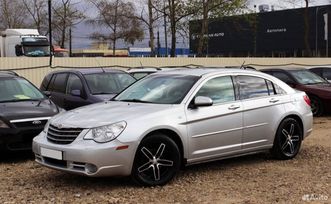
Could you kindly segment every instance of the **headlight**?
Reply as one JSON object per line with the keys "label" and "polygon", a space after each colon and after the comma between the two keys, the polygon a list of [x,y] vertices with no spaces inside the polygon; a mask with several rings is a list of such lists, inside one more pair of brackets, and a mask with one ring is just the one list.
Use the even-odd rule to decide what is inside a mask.
{"label": "headlight", "polygon": [[96,142],[101,143],[105,143],[111,141],[115,139],[122,133],[126,126],[126,122],[124,121],[123,121],[109,125],[99,127],[91,129],[85,136],[84,139],[87,140],[93,140]]}
{"label": "headlight", "polygon": [[0,128],[9,128],[9,127],[4,121],[0,120]]}

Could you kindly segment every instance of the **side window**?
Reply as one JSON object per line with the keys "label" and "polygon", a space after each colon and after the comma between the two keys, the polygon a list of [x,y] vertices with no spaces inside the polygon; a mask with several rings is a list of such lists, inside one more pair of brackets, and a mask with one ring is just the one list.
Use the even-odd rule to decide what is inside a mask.
{"label": "side window", "polygon": [[52,78],[52,80],[49,86],[49,90],[54,92],[65,93],[66,83],[67,78],[67,74],[65,73],[61,73],[59,74],[55,74]]}
{"label": "side window", "polygon": [[201,88],[196,95],[197,96],[203,96],[210,97],[213,101],[214,104],[222,103],[224,102],[235,101],[235,94],[232,79],[230,76],[225,76],[223,77],[218,77],[210,80],[205,83]]}
{"label": "side window", "polygon": [[75,74],[70,74],[68,78],[66,93],[68,94],[72,93],[73,90],[80,90],[82,93],[83,89],[83,86],[80,78]]}
{"label": "side window", "polygon": [[273,75],[274,76],[279,79],[286,83],[293,83],[291,84],[295,83],[287,74],[280,72],[274,72]]}
{"label": "side window", "polygon": [[265,79],[257,77],[251,76],[238,76],[237,79],[239,83],[240,100],[241,99],[246,99],[260,97],[267,96],[269,95],[269,91]]}
{"label": "side window", "polygon": [[52,74],[50,74],[46,75],[46,76],[43,80],[40,88],[43,92],[44,91],[49,87],[47,87],[49,84],[52,77]]}

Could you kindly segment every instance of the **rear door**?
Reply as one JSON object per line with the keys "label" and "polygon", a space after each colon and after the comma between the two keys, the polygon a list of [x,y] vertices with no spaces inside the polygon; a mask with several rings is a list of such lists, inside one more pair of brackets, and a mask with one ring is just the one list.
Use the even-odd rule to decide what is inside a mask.
{"label": "rear door", "polygon": [[278,124],[281,117],[285,111],[283,103],[287,100],[283,94],[276,94],[274,84],[270,81],[259,77],[253,76],[241,75],[236,77],[239,89],[239,93],[243,106],[243,120],[244,126],[242,142],[242,148],[246,150],[257,148],[266,147],[273,144],[273,140],[275,131],[275,124]]}
{"label": "rear door", "polygon": [[48,91],[50,92],[50,98],[53,102],[59,106],[59,107],[64,108],[64,102],[66,87],[68,75],[67,73],[58,73],[54,74],[48,87]]}
{"label": "rear door", "polygon": [[227,154],[232,154],[241,150],[241,142],[243,122],[242,119],[242,105],[240,101],[236,100],[235,91],[233,81],[231,76],[219,76],[205,81],[194,96],[205,96],[210,98],[214,101],[212,106],[195,108],[187,108],[186,112],[187,120],[187,126],[189,138],[189,162],[196,162],[210,158],[218,157]]}

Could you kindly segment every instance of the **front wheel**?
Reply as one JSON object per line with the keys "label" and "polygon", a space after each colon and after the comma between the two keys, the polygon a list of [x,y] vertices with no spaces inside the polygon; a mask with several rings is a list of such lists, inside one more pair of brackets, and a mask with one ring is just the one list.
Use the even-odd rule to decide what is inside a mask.
{"label": "front wheel", "polygon": [[170,181],[176,174],[179,171],[181,160],[180,152],[178,147],[174,141],[170,138],[163,134],[158,133],[147,137],[148,138],[143,139],[138,148],[135,157],[132,172],[132,176],[135,181],[142,185],[148,186],[163,185]]}
{"label": "front wheel", "polygon": [[302,129],[298,121],[292,118],[285,118],[280,124],[277,130],[277,131],[274,142],[271,152],[274,157],[278,159],[291,159],[295,157],[299,151],[300,147],[301,147],[302,137],[303,136]]}

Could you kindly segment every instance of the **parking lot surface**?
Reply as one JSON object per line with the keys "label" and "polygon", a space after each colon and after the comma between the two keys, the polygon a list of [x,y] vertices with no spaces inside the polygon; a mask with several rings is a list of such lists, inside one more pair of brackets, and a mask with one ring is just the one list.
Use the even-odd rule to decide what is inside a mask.
{"label": "parking lot surface", "polygon": [[317,203],[331,203],[331,117],[314,118],[314,132],[303,143],[301,151],[295,159],[286,161],[273,160],[268,154],[261,154],[213,162],[187,167],[181,171],[175,179],[167,185],[160,187],[146,188],[138,186],[128,178],[89,178],[65,173],[49,169],[36,164],[33,160],[33,156],[26,153],[22,154],[2,155],[0,162],[0,203],[106,203],[271,203],[310,203],[307,201],[313,201]]}

